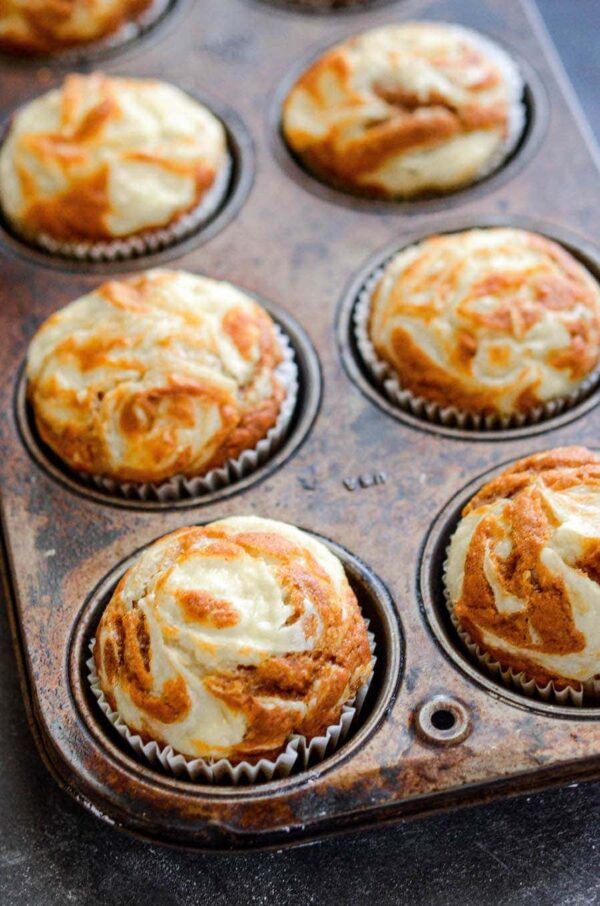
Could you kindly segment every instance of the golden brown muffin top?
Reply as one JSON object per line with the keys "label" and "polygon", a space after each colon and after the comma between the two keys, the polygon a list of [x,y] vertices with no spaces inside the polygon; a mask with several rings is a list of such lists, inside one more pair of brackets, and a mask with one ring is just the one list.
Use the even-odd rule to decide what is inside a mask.
{"label": "golden brown muffin top", "polygon": [[208,109],[174,86],[155,80],[110,77],[97,72],[90,75],[70,74],[62,85],[28,103],[15,114],[0,153],[0,198],[5,214],[19,232],[32,237],[46,236],[65,242],[110,240],[168,226],[209,198],[228,162],[226,135],[221,123]]}
{"label": "golden brown muffin top", "polygon": [[256,302],[230,284],[180,271],[153,270],[125,279],[110,281],[52,315],[40,328],[30,344],[27,366],[28,392],[41,438],[70,466],[80,472],[111,477],[120,481],[157,482],[178,475],[199,476],[252,448],[276,421],[285,391],[274,370],[283,357],[271,318]]}
{"label": "golden brown muffin top", "polygon": [[429,22],[413,22],[376,28],[348,39],[325,53],[301,75],[288,94],[283,108],[283,130],[288,144],[316,174],[343,187],[389,197],[409,197],[427,192],[452,190],[478,179],[500,162],[517,140],[525,120],[521,102],[522,82],[515,65],[502,50],[479,34],[458,26]]}
{"label": "golden brown muffin top", "polygon": [[398,253],[387,266],[374,291],[370,312],[369,334],[376,352],[397,374],[402,387],[427,400],[464,411],[504,416],[528,411],[550,400],[568,396],[597,365],[600,358],[600,288],[593,276],[562,247],[543,236],[519,229],[489,228],[430,237]]}
{"label": "golden brown muffin top", "polygon": [[455,618],[472,639],[503,666],[524,672],[544,687],[551,679],[559,686],[569,683],[576,687],[600,673],[600,455],[582,447],[564,447],[536,454],[519,461],[483,486],[463,510],[463,517],[449,547],[446,583]]}
{"label": "golden brown muffin top", "polygon": [[237,761],[278,754],[292,732],[314,737],[339,720],[343,704],[353,697],[372,672],[371,656],[365,623],[339,560],[320,541],[290,525],[249,516],[229,518],[203,527],[184,528],[157,541],[144,551],[120,582],[100,622],[96,636],[95,659],[102,688],[109,703],[131,730],[191,757],[225,757]]}

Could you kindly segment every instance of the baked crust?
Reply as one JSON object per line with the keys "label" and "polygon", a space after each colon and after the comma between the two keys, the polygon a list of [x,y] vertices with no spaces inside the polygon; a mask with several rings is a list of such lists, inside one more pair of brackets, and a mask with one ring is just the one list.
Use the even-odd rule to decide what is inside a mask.
{"label": "baked crust", "polygon": [[339,719],[343,704],[354,696],[373,670],[366,626],[340,562],[321,542],[289,525],[256,517],[234,517],[202,527],[184,528],[157,541],[146,549],[120,582],[101,619],[96,635],[95,660],[101,686],[110,705],[133,731],[191,757],[226,757],[235,762],[276,755],[294,732],[313,738]]}
{"label": "baked crust", "polygon": [[21,234],[34,238],[43,235],[62,242],[93,242],[125,237],[168,226],[208,199],[228,161],[226,134],[221,122],[205,107],[174,86],[153,80],[110,77],[97,73],[89,75],[70,74],[61,86],[24,105],[15,115],[0,153],[0,197],[5,214]]}
{"label": "baked crust", "polygon": [[133,21],[152,5],[153,0],[0,0],[0,50],[4,52],[37,55],[51,54],[99,40],[117,32],[125,23]]}
{"label": "baked crust", "polygon": [[558,244],[540,235],[517,229],[494,228],[431,237],[397,254],[386,268],[373,293],[368,330],[377,356],[394,368],[402,387],[431,402],[465,411],[504,416],[526,412],[553,399],[565,398],[595,369],[600,358],[600,288],[589,272]]}
{"label": "baked crust", "polygon": [[567,447],[536,454],[519,461],[485,485],[463,509],[462,519],[449,547],[446,583],[454,614],[463,630],[486,652],[505,668],[524,673],[542,687],[553,681],[558,688],[570,685],[577,688],[600,672],[600,456],[582,447]]}
{"label": "baked crust", "polygon": [[200,476],[255,446],[276,422],[285,390],[274,372],[283,355],[270,317],[257,303],[229,284],[182,272],[154,270],[121,280],[111,281],[52,315],[37,332],[30,345],[27,364],[28,392],[40,436],[62,460],[79,472],[110,477],[121,481],[158,482],[177,475]]}
{"label": "baked crust", "polygon": [[283,132],[290,147],[312,171],[326,181],[342,188],[392,198],[454,190],[479,178],[496,165],[515,143],[523,126],[522,81],[512,60],[492,42],[467,29],[441,23],[416,22],[373,29],[349,39],[328,51],[302,74],[288,94],[283,107]]}

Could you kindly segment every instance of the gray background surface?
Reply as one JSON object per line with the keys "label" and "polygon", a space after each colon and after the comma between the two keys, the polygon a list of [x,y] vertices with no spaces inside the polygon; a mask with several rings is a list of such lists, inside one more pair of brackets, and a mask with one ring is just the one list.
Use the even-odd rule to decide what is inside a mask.
{"label": "gray background surface", "polygon": [[[524,904],[572,906],[600,903],[597,832],[600,826],[600,783],[578,785],[317,844],[292,851],[222,856],[179,852],[143,843],[117,833],[81,809],[56,787],[39,760],[26,724],[4,608],[0,606],[0,766],[0,904],[64,905],[69,904],[209,904],[213,906],[244,904],[359,904],[375,901],[380,906],[388,904]],[[596,0],[538,0],[539,6],[596,135],[600,142],[600,2]]]}

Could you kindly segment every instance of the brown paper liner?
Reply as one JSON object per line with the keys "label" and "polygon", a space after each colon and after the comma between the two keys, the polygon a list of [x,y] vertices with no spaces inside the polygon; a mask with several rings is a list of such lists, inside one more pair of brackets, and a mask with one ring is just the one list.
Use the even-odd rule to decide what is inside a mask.
{"label": "brown paper liner", "polygon": [[110,495],[117,495],[124,498],[165,502],[198,497],[215,492],[236,482],[250,474],[271,458],[284,440],[296,408],[299,390],[299,374],[291,341],[276,323],[274,327],[283,355],[283,360],[274,372],[287,391],[276,422],[253,449],[245,450],[236,458],[202,476],[190,478],[180,475],[159,483],[122,482],[103,476],[91,476],[80,473],[80,477],[86,484],[91,484]]}
{"label": "brown paper liner", "polygon": [[448,562],[448,556],[443,566],[444,597],[451,621],[463,645],[484,669],[487,673],[507,687],[512,688],[528,697],[537,698],[546,702],[554,702],[561,705],[570,705],[583,708],[585,698],[600,701],[600,676],[577,684],[579,688],[569,684],[569,680],[565,679],[559,688],[552,680],[543,686],[529,676],[526,671],[517,671],[500,663],[480,646],[461,625],[454,612],[454,606],[449,594],[446,581]]}
{"label": "brown paper liner", "polygon": [[528,411],[508,415],[484,414],[459,409],[453,406],[444,406],[414,394],[401,385],[397,374],[391,365],[379,358],[374,348],[368,332],[368,323],[372,294],[388,263],[395,256],[390,256],[379,268],[368,277],[358,295],[353,314],[353,330],[358,352],[367,369],[393,405],[423,420],[448,427],[455,427],[463,430],[490,431],[504,430],[538,424],[571,409],[590,394],[600,379],[600,365],[585,378],[568,395],[551,400]]}
{"label": "brown paper liner", "polygon": [[[234,764],[226,758],[215,760],[199,758],[194,759],[177,752],[170,746],[161,747],[156,741],[144,743],[140,736],[128,728],[117,712],[111,708],[101,688],[93,654],[96,639],[92,639],[89,646],[90,657],[86,662],[91,690],[102,712],[121,736],[131,747],[137,756],[155,766],[159,765],[167,772],[177,777],[202,783],[236,785],[268,781],[289,776],[293,771],[303,770],[322,761],[331,754],[346,740],[362,709],[373,677],[373,672],[352,700],[343,705],[339,721],[329,726],[322,735],[309,739],[299,734],[292,734],[283,751],[274,759],[262,758],[255,763],[241,762]],[[376,662],[374,635],[368,632],[373,668]]]}

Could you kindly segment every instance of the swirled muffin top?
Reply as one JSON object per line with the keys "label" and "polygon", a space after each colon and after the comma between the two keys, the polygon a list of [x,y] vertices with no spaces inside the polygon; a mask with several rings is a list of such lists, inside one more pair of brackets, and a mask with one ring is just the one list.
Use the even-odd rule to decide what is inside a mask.
{"label": "swirled muffin top", "polygon": [[49,54],[102,39],[114,33],[126,23],[135,20],[150,6],[153,0],[0,0],[0,50],[13,53],[36,54]]}
{"label": "swirled muffin top", "polygon": [[492,228],[430,237],[398,253],[387,266],[373,293],[368,331],[377,355],[392,367],[404,388],[427,400],[466,411],[504,415],[528,411],[544,402],[569,395],[596,366],[600,357],[600,287],[591,274],[562,247],[545,237],[518,229]]}
{"label": "swirled muffin top", "polygon": [[283,130],[288,144],[318,176],[343,188],[394,198],[405,198],[425,193],[450,191],[475,181],[497,167],[515,145],[523,128],[522,81],[514,63],[503,50],[473,31],[444,23],[415,22],[376,28],[349,39],[329,50],[301,75],[288,94],[283,108]]}
{"label": "swirled muffin top", "polygon": [[190,477],[201,475],[254,446],[276,422],[284,390],[274,371],[283,354],[270,316],[255,302],[232,285],[183,272],[154,270],[127,279],[110,281],[55,313],[41,326],[30,344],[27,362],[28,393],[41,437],[72,469],[125,481],[156,482],[181,474]]}
{"label": "swirled muffin top", "polygon": [[371,655],[364,621],[340,561],[319,540],[289,525],[255,517],[234,517],[201,527],[185,528],[164,537],[145,550],[119,584],[99,623],[94,654],[102,691],[130,729],[188,756],[223,757],[236,761],[279,752],[293,731],[312,738],[339,719],[342,707],[371,674]]}
{"label": "swirled muffin top", "polygon": [[15,114],[0,153],[0,200],[5,214],[19,232],[30,237],[46,236],[58,241],[100,241],[131,236],[152,229],[166,227],[202,203],[208,203],[229,161],[223,125],[210,111],[177,88],[161,81],[111,77],[97,73],[89,75],[68,75],[63,84],[25,105]]}
{"label": "swirled muffin top", "polygon": [[600,673],[600,456],[582,447],[569,447],[536,454],[520,461],[486,484],[464,509],[462,519],[452,539],[448,556],[446,582],[455,617],[468,635],[505,667],[510,667],[545,685],[547,681],[581,683]]}

